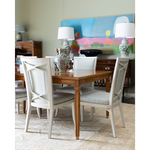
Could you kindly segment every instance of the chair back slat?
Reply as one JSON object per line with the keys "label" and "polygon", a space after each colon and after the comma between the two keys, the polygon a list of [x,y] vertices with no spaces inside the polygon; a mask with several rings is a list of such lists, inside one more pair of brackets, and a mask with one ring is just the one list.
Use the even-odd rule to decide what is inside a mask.
{"label": "chair back slat", "polygon": [[110,98],[109,102],[111,106],[114,102],[121,101],[122,97],[122,94],[124,83],[125,78],[128,65],[129,59],[130,58],[117,58],[115,66],[115,68],[113,76],[112,85],[111,84]]}
{"label": "chair back slat", "polygon": [[45,58],[50,58],[51,64],[51,68],[54,68],[54,63],[53,63],[55,60],[55,56],[45,56]]}
{"label": "chair back slat", "polygon": [[42,105],[43,104],[49,104],[50,107],[53,107],[53,95],[52,78],[51,74],[50,59],[46,58],[39,58],[29,59],[23,58],[22,61],[24,71],[25,79],[27,90],[27,94],[29,99],[29,103],[34,102],[32,103],[37,103]]}
{"label": "chair back slat", "polygon": [[[97,57],[74,57],[74,68],[72,69],[83,70],[95,70],[96,68],[97,61]],[[81,85],[81,86],[86,87],[92,87],[94,90],[94,82],[90,82],[92,83],[89,83]]]}

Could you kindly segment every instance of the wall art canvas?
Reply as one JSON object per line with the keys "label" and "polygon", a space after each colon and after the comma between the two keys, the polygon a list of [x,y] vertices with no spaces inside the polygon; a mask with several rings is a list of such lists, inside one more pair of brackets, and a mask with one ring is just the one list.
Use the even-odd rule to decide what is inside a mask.
{"label": "wall art canvas", "polygon": [[[61,27],[73,27],[74,29],[75,36],[75,40],[69,42],[71,46],[71,52],[74,53],[79,53],[81,49],[91,48],[94,49],[98,49],[102,50],[103,54],[111,54],[120,53],[119,50],[119,45],[121,44],[122,38],[115,38],[115,28],[117,23],[125,23],[123,22],[130,23],[134,23],[134,17],[133,13],[128,15],[113,16],[94,18],[79,19],[71,20],[65,20],[61,21]],[[130,53],[133,53],[134,38],[127,38],[131,46]]]}

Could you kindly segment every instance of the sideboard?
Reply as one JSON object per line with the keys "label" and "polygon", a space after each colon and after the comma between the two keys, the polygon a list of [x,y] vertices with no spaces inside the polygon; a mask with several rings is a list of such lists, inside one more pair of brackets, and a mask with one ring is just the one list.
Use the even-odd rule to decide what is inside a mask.
{"label": "sideboard", "polygon": [[[97,62],[96,70],[102,70],[109,71],[114,71],[114,70],[116,59],[98,59]],[[125,79],[124,87],[132,87],[134,84],[134,59],[130,59],[129,62],[127,71]],[[102,86],[100,87],[106,86],[106,81],[104,80],[98,80],[100,81],[95,81],[95,86]],[[113,72],[112,72],[110,80],[111,83],[113,76]]]}
{"label": "sideboard", "polygon": [[22,41],[18,42],[15,42],[15,58],[17,55],[30,56],[36,56],[40,58],[42,57],[42,42],[38,41]]}

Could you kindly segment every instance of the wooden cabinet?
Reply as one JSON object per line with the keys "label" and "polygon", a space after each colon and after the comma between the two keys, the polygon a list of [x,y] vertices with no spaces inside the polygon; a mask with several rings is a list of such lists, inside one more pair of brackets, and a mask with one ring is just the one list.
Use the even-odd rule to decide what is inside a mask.
{"label": "wooden cabinet", "polygon": [[43,57],[42,56],[42,42],[36,41],[22,41],[20,42],[15,42],[15,58],[17,55],[32,56],[37,56],[39,58]]}
{"label": "wooden cabinet", "polygon": [[[116,59],[98,59],[97,62],[96,70],[101,70],[110,71],[114,71]],[[124,87],[132,87],[133,84],[134,86],[134,61],[135,60],[131,59],[129,61],[127,72],[126,74]],[[100,86],[106,86],[106,81],[104,80],[98,80],[100,81],[95,81],[95,85]],[[113,73],[112,73],[111,77],[110,82],[112,81]]]}
{"label": "wooden cabinet", "polygon": [[[36,41],[22,41],[20,42],[15,42],[15,63],[19,61],[20,59],[21,58],[17,57],[17,55],[30,56],[38,56],[36,57],[41,58],[42,56],[42,42]],[[19,65],[17,64],[15,64],[15,69],[16,71],[20,70],[19,67]]]}

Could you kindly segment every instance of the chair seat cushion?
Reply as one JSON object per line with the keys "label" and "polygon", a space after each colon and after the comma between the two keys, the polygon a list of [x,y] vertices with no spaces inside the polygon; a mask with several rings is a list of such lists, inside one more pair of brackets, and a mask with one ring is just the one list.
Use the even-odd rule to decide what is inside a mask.
{"label": "chair seat cushion", "polygon": [[96,104],[105,105],[109,105],[109,96],[110,94],[104,91],[97,90],[93,90],[93,91],[83,94],[80,96],[80,101],[83,102],[91,103]]}
{"label": "chair seat cushion", "polygon": [[18,99],[22,98],[27,97],[27,96],[26,92],[16,92],[16,99]]}
{"label": "chair seat cushion", "polygon": [[15,87],[22,87],[22,81],[20,80],[15,80]]}
{"label": "chair seat cushion", "polygon": [[[57,93],[58,92],[68,93],[75,94],[74,86],[67,86],[65,87],[56,89]],[[84,94],[84,93],[94,90],[90,87],[81,87],[80,92],[80,94]]]}
{"label": "chair seat cushion", "polygon": [[55,92],[53,93],[54,101],[54,105],[56,105],[69,101],[74,99],[74,94],[63,93],[59,92]]}
{"label": "chair seat cushion", "polygon": [[[56,105],[69,101],[74,99],[74,94],[71,94],[59,92],[54,91],[53,94],[54,101],[54,105]],[[38,98],[34,100],[33,103],[46,104],[48,104],[48,102],[40,99],[41,98]]]}
{"label": "chair seat cushion", "polygon": [[18,99],[22,98],[27,97],[26,89],[25,88],[21,88],[19,89],[15,89],[16,98],[15,96],[14,98],[14,94],[13,96],[13,99]]}
{"label": "chair seat cushion", "polygon": [[53,84],[53,90],[55,90],[61,87],[61,85],[59,84]]}

